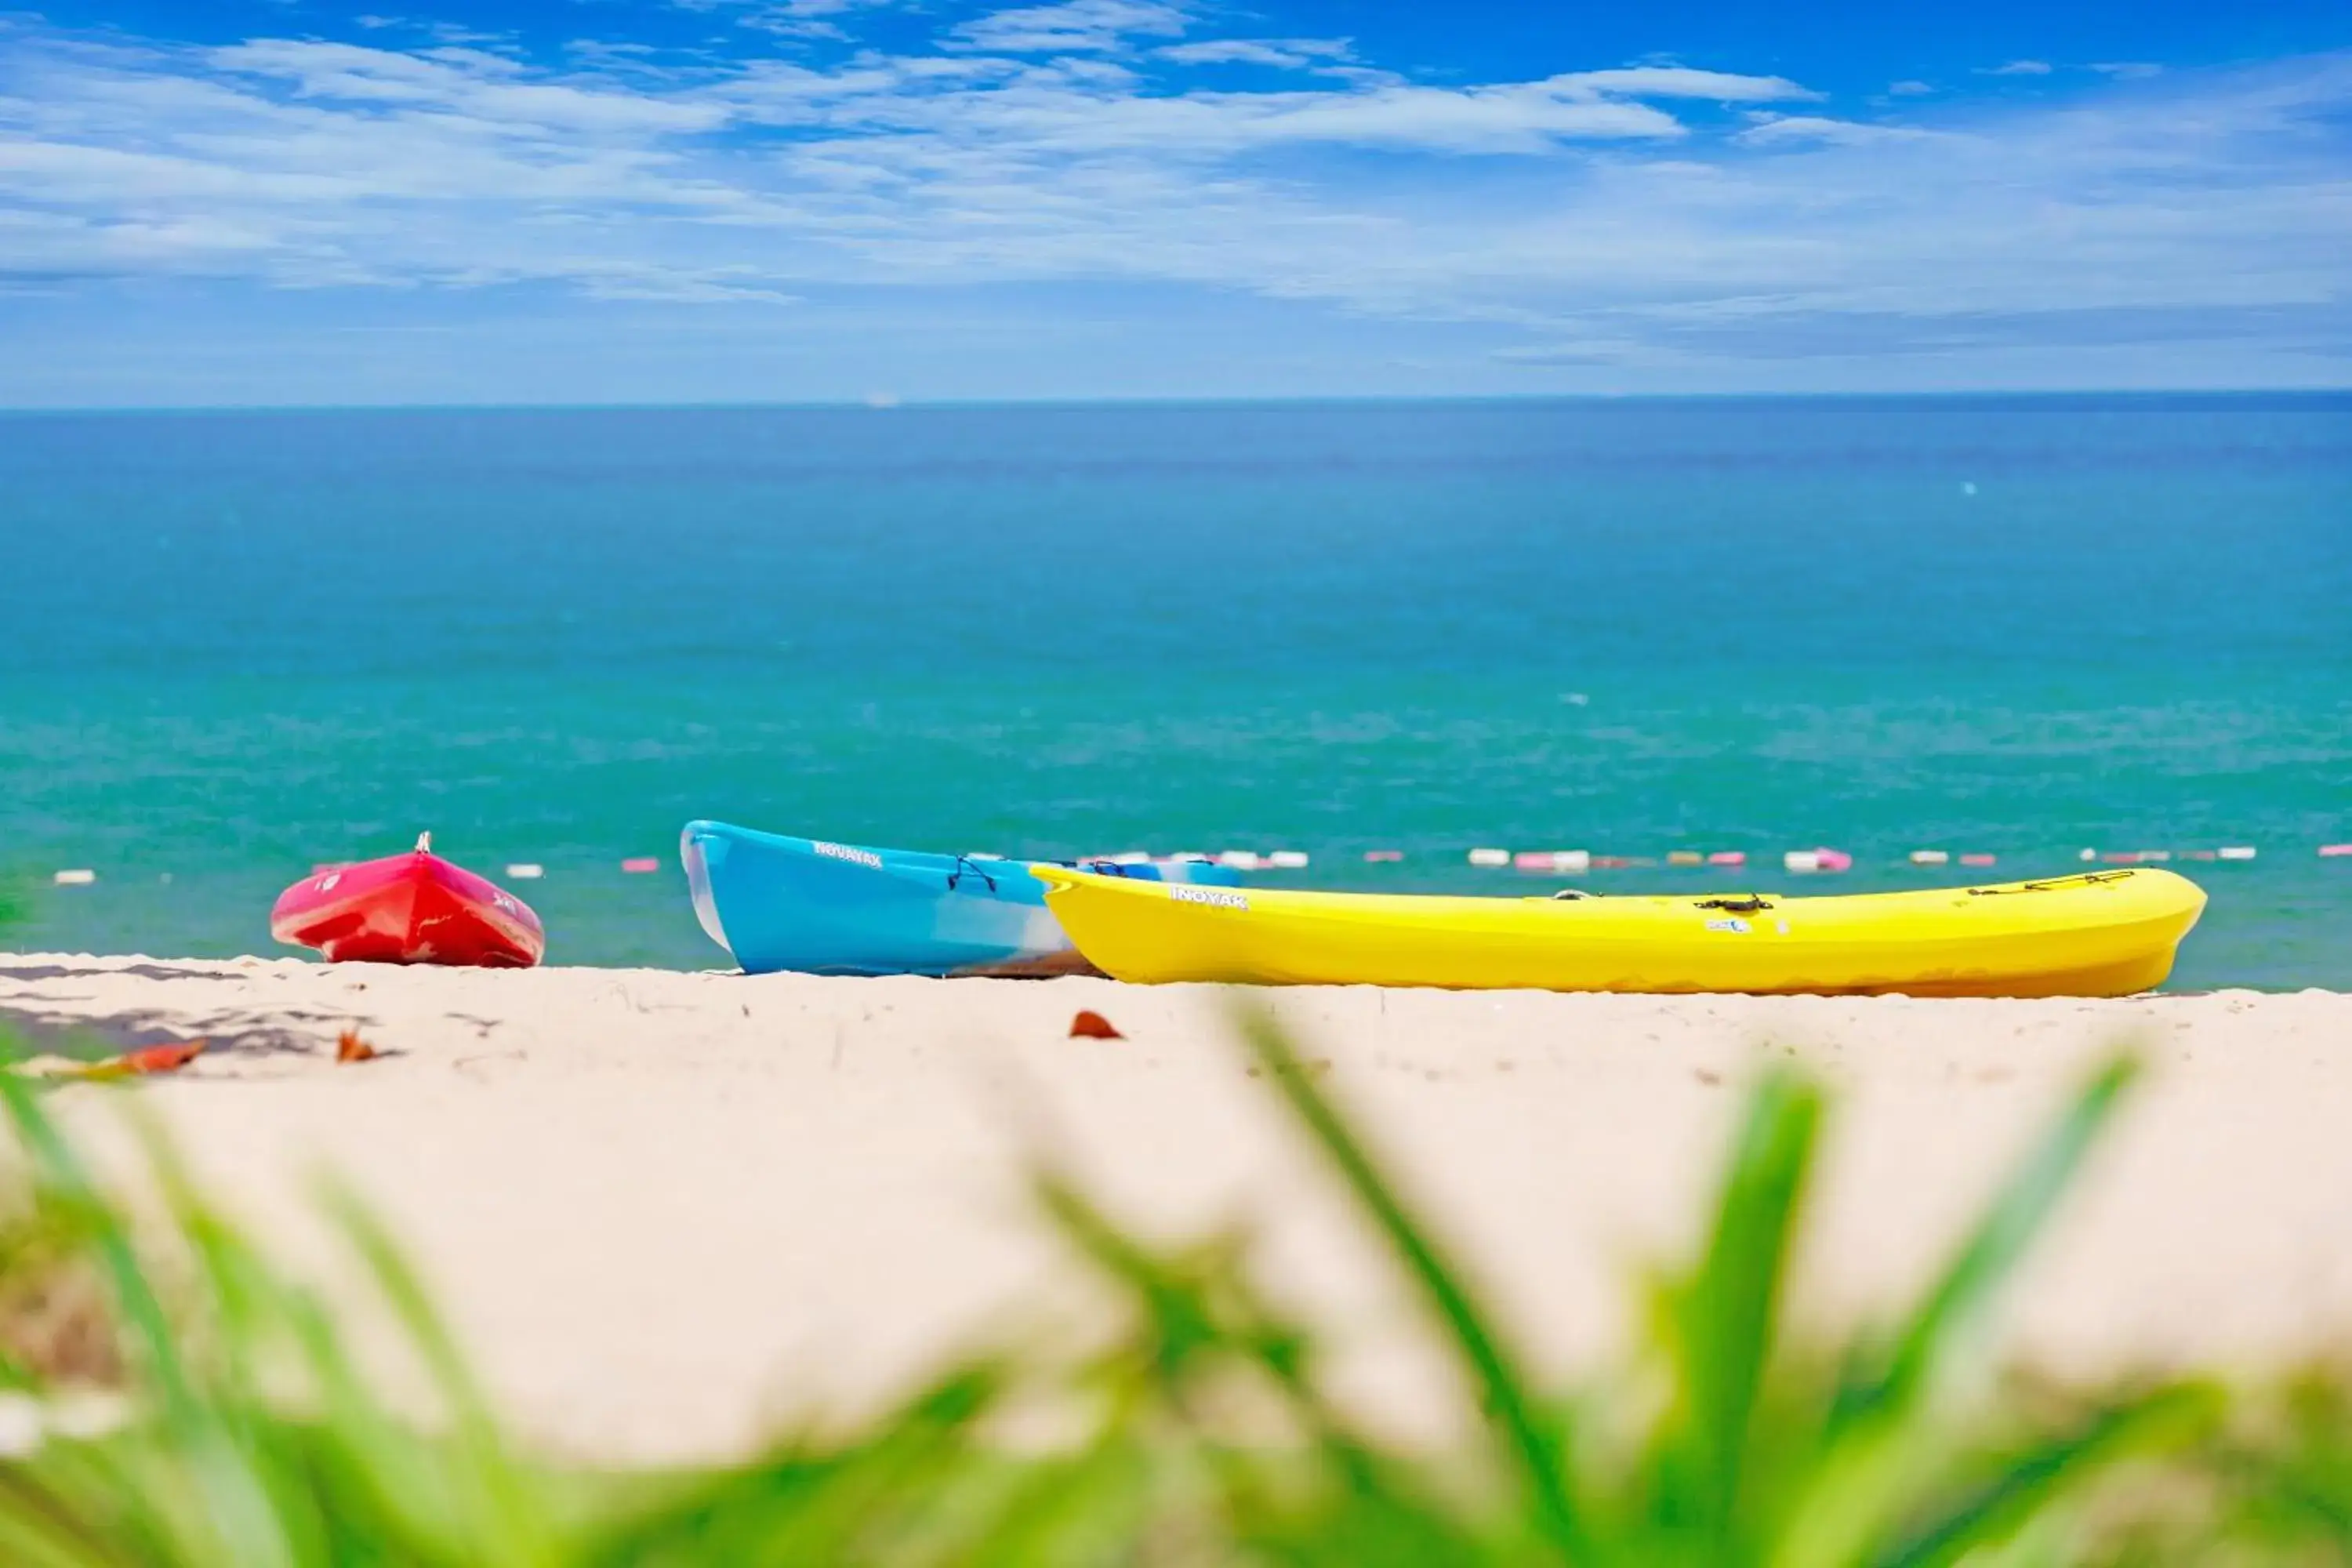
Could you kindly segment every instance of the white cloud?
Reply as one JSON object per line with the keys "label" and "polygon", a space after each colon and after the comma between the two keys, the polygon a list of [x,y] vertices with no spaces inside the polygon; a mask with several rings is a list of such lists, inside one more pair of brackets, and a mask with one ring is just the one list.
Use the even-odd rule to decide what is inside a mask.
{"label": "white cloud", "polygon": [[1938,133],[1914,128],[1844,121],[1823,117],[1767,115],[1737,136],[1738,141],[1754,146],[1805,142],[1858,146],[1931,138]]}
{"label": "white cloud", "polygon": [[[1114,62],[1071,58],[1034,66],[985,57],[912,60],[869,58],[837,74],[787,67],[761,69],[723,91],[748,121],[854,133],[820,143],[831,156],[898,162],[948,142],[1072,155],[1146,151],[1171,160],[1215,157],[1274,146],[1325,143],[1469,154],[1544,154],[1566,141],[1669,140],[1685,133],[1680,122],[1654,107],[1602,96],[1573,77],[1454,89],[1375,79],[1333,88],[1241,92],[1202,89],[1180,93],[1140,91],[1128,68]],[[919,140],[877,141],[884,132]]]}
{"label": "white cloud", "polygon": [[840,20],[855,13],[887,5],[893,0],[668,0],[673,8],[698,13],[732,12],[737,25],[754,31],[793,39],[843,41],[849,36]]}
{"label": "white cloud", "polygon": [[526,135],[579,132],[673,132],[715,130],[727,117],[718,106],[664,99],[622,89],[528,80],[524,68],[504,58],[455,47],[413,53],[313,41],[269,40],[210,50],[209,63],[226,74],[267,79],[289,88],[298,99],[388,105],[404,104],[464,115],[478,123]]}
{"label": "white cloud", "polygon": [[2150,79],[2161,74],[2163,69],[2160,65],[2146,62],[2103,62],[2091,64],[2089,69],[2119,79],[2134,80]]}
{"label": "white cloud", "polygon": [[1371,145],[1385,144],[1464,153],[1486,152],[1543,153],[1559,140],[1676,139],[1685,129],[1668,114],[1645,105],[1588,99],[1558,91],[1549,83],[1462,90],[1411,86],[1381,87],[1367,92],[1328,97],[1263,117],[1253,127],[1265,140],[1305,140]]}
{"label": "white cloud", "polygon": [[[1461,85],[1298,76],[1254,92],[1171,83],[1164,56],[1093,48],[1044,60],[971,49],[900,57],[859,52],[824,67],[769,58],[671,72],[592,49],[561,70],[467,47],[399,49],[271,38],[206,50],[16,30],[0,58],[0,279],[56,289],[163,274],[308,288],[555,284],[594,298],[730,302],[814,299],[826,289],[1088,279],[1189,285],[1522,334],[1517,363],[1631,362],[1812,353],[1869,341],[1913,351],[2005,333],[2182,332],[2343,314],[2343,256],[2352,253],[2352,55],[2111,87],[2087,77],[2078,96],[1890,125],[1766,108],[1817,96],[1790,79],[1652,66]],[[1751,106],[1746,123],[1669,111],[1684,100]],[[1328,59],[1294,40],[1199,39]]]}
{"label": "white cloud", "polygon": [[1312,68],[1351,58],[1350,44],[1345,39],[1250,39],[1228,38],[1165,46],[1153,51],[1154,58],[1181,65],[1246,64],[1279,68]]}
{"label": "white cloud", "polygon": [[1137,37],[1179,37],[1187,30],[1189,17],[1181,8],[1158,0],[1065,0],[1059,4],[1002,10],[961,25],[950,31],[951,47],[1014,54],[1121,51]]}
{"label": "white cloud", "polygon": [[805,39],[843,40],[850,36],[836,19],[867,7],[863,0],[784,0],[751,6],[739,19],[739,26],[781,37]]}
{"label": "white cloud", "polygon": [[2031,58],[2020,58],[1997,67],[1987,68],[1982,74],[1996,76],[2049,76],[2053,68],[2048,62]]}
{"label": "white cloud", "polygon": [[1929,82],[1915,79],[1903,79],[1891,82],[1885,89],[1890,96],[1900,97],[1924,96],[1932,94],[1936,89]]}
{"label": "white cloud", "polygon": [[1552,78],[1547,85],[1559,90],[1581,90],[1622,96],[1702,99],[1723,102],[1748,102],[1818,99],[1821,95],[1783,78],[1749,76],[1676,67],[1651,66],[1571,73]]}
{"label": "white cloud", "polygon": [[622,262],[606,262],[582,266],[570,279],[583,293],[593,299],[704,304],[755,302],[768,304],[796,304],[796,297],[774,288],[756,267],[745,264],[699,269]]}

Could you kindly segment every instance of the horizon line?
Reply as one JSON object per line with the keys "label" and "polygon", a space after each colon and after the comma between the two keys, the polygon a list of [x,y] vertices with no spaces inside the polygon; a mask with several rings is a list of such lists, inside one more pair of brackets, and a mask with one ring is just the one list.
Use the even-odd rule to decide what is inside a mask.
{"label": "horizon line", "polygon": [[1834,391],[1654,392],[1566,392],[1474,394],[1102,395],[1088,396],[918,397],[882,393],[831,398],[611,401],[305,402],[0,405],[0,418],[75,416],[499,412],[856,411],[890,413],[998,408],[1189,407],[1473,405],[1763,403],[1964,403],[1999,400],[2055,402],[2093,398],[2147,401],[2189,398],[2326,402],[2352,398],[2352,384],[2339,386],[2199,386]]}

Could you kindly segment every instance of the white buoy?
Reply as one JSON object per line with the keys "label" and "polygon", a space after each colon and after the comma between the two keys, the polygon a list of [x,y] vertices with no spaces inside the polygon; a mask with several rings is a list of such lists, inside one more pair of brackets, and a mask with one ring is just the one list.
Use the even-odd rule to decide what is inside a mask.
{"label": "white buoy", "polygon": [[53,884],[59,887],[73,886],[86,886],[94,884],[97,879],[95,870],[88,868],[70,868],[55,871],[53,878]]}
{"label": "white buoy", "polygon": [[1266,866],[1279,869],[1301,869],[1309,865],[1309,856],[1305,852],[1291,850],[1279,850],[1269,853],[1265,858]]}
{"label": "white buoy", "polygon": [[536,863],[514,863],[505,867],[505,873],[509,879],[539,879],[544,877],[544,867]]}
{"label": "white buoy", "polygon": [[2257,849],[2253,847],[2222,847],[2217,851],[2219,859],[2229,861],[2250,861],[2257,858]]}
{"label": "white buoy", "polygon": [[1951,858],[1948,851],[1938,849],[1922,849],[1910,852],[1909,858],[1911,864],[1918,866],[1941,866],[1948,863]]}
{"label": "white buoy", "polygon": [[1486,847],[1475,847],[1468,852],[1468,862],[1471,866],[1488,868],[1507,868],[1512,862],[1512,855],[1507,849]]}
{"label": "white buoy", "polygon": [[1150,864],[1152,858],[1149,853],[1144,851],[1125,851],[1108,857],[1109,863],[1122,865],[1139,865]]}
{"label": "white buoy", "polygon": [[1551,857],[1551,870],[1561,873],[1580,873],[1590,870],[1591,864],[1591,856],[1589,850],[1556,850]]}
{"label": "white buoy", "polygon": [[1791,850],[1783,854],[1783,867],[1789,872],[1801,874],[1818,872],[1821,868],[1821,852],[1817,850]]}
{"label": "white buoy", "polygon": [[2078,860],[2084,862],[2095,862],[2099,857],[2099,852],[2095,848],[2084,848],[2079,852]]}
{"label": "white buoy", "polygon": [[1262,858],[1255,851],[1241,850],[1228,850],[1218,853],[1214,858],[1216,863],[1236,869],[1246,870],[1258,869],[1262,863]]}

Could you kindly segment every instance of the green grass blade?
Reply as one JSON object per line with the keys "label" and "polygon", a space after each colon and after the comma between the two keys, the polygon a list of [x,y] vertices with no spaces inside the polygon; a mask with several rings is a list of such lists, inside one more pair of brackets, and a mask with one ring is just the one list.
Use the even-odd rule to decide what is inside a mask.
{"label": "green grass blade", "polygon": [[2134,1058],[2118,1056],[2106,1062],[2082,1089],[2046,1135],[2002,1188],[1900,1337],[1875,1399],[1899,1405],[1908,1401],[1932,1378],[1955,1342],[1971,1332],[2078,1171],[2084,1159],[2141,1069]]}
{"label": "green grass blade", "polygon": [[131,1335],[141,1372],[152,1384],[175,1461],[194,1481],[198,1511],[178,1530],[159,1515],[150,1521],[168,1534],[197,1528],[205,1539],[185,1543],[195,1556],[267,1568],[297,1561],[264,1484],[241,1442],[231,1405],[201,1395],[181,1355],[171,1323],[140,1261],[126,1223],[107,1200],[80,1158],[40,1104],[33,1085],[0,1068],[0,1105],[27,1151],[41,1184],[73,1214],[111,1289],[114,1301]]}
{"label": "green grass blade", "polygon": [[1108,1559],[1115,1544],[1138,1535],[1152,1471],[1167,1468],[1140,1451],[1129,1433],[1113,1431],[1098,1434],[1085,1448],[1065,1459],[1030,1459],[956,1547],[958,1568],[1032,1568],[1071,1560],[1074,1554]]}
{"label": "green grass blade", "polygon": [[2131,1058],[2115,1057],[2087,1080],[2006,1182],[1887,1350],[1868,1349],[1854,1356],[1828,1421],[1823,1449],[1772,1560],[1782,1568],[1864,1561],[1904,1518],[1930,1480],[1948,1443],[1948,1415],[1939,1410],[1934,1395],[1982,1329],[1989,1309],[2115,1112],[2138,1069]]}
{"label": "green grass blade", "polygon": [[1792,1071],[1777,1070],[1765,1076],[1754,1089],[1724,1182],[1715,1223],[1698,1268],[1672,1292],[1668,1331],[1676,1339],[1677,1408],[1664,1427],[1657,1501],[1680,1518],[1684,1528],[1727,1546],[1732,1532],[1757,1405],[1777,1338],[1782,1282],[1823,1108],[1819,1089]]}
{"label": "green grass blade", "polygon": [[16,1568],[100,1568],[103,1565],[142,1568],[138,1555],[98,1526],[95,1500],[74,1488],[75,1475],[63,1485],[54,1484],[49,1472],[60,1468],[0,1459],[0,1560]]}
{"label": "green grass blade", "polygon": [[1874,1560],[1874,1568],[1948,1568],[1979,1548],[1994,1545],[2050,1508],[2061,1493],[2085,1481],[2091,1471],[2127,1453],[2192,1434],[2218,1415],[2222,1402],[2219,1389],[2202,1385],[2176,1385],[2134,1400],[2096,1409],[2073,1431],[2044,1440],[2006,1462],[1998,1474]]}
{"label": "green grass blade", "polygon": [[714,1563],[823,1563],[906,1561],[912,1554],[893,1549],[893,1542],[950,1510],[981,1465],[995,1463],[972,1443],[973,1428],[998,1407],[1006,1382],[1002,1367],[982,1361],[950,1371],[874,1425],[870,1436],[821,1458],[795,1446],[766,1461],[712,1476],[595,1531],[570,1561],[577,1568],[651,1568]]}
{"label": "green grass blade", "polygon": [[33,1161],[39,1181],[67,1211],[101,1268],[148,1372],[156,1380],[168,1419],[183,1425],[197,1418],[197,1407],[162,1303],[150,1285],[123,1225],[39,1101],[36,1087],[13,1073],[0,1069],[0,1104]]}
{"label": "green grass blade", "polygon": [[[1340,1561],[1364,1568],[1385,1563],[1466,1562],[1473,1556],[1469,1529],[1439,1501],[1415,1465],[1391,1461],[1349,1429],[1310,1376],[1311,1341],[1258,1297],[1230,1244],[1162,1257],[1121,1233],[1069,1184],[1050,1176],[1040,1177],[1040,1194],[1058,1225],[1089,1258],[1134,1295],[1150,1341],[1113,1353],[1148,1363],[1154,1386],[1176,1421],[1201,1435],[1200,1455],[1223,1511],[1224,1528],[1244,1556],[1281,1561]],[[1278,1394],[1296,1428],[1265,1448],[1232,1447],[1203,1428],[1195,1384],[1245,1372]]]}
{"label": "green grass blade", "polygon": [[330,1188],[326,1202],[402,1326],[410,1345],[421,1358],[445,1406],[457,1447],[453,1477],[460,1483],[454,1500],[467,1510],[484,1559],[520,1568],[557,1560],[557,1544],[552,1524],[525,1468],[514,1458],[486,1397],[420,1280],[373,1214],[345,1189]]}
{"label": "green grass blade", "polygon": [[1134,1295],[1155,1335],[1150,1358],[1155,1376],[1165,1384],[1178,1381],[1197,1355],[1221,1344],[1227,1337],[1202,1289],[1125,1235],[1066,1179],[1051,1173],[1039,1173],[1033,1186],[1045,1213],[1082,1255]]}
{"label": "green grass blade", "polygon": [[1344,1119],[1313,1085],[1280,1028],[1264,1014],[1244,1011],[1240,1019],[1244,1037],[1272,1082],[1385,1239],[1443,1325],[1481,1393],[1485,1408],[1500,1435],[1507,1457],[1534,1504],[1540,1534],[1560,1558],[1573,1562],[1584,1557],[1585,1531],[1569,1491],[1558,1444],[1538,1418],[1525,1381],[1461,1282],[1461,1271],[1443,1255],[1425,1226],[1416,1220]]}

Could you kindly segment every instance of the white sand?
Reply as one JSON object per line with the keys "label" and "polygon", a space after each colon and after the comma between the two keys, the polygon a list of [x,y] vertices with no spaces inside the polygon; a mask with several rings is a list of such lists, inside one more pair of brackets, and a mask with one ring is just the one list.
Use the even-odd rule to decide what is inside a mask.
{"label": "white sand", "polygon": [[[411,1246],[498,1391],[530,1429],[581,1453],[681,1458],[737,1450],[782,1410],[856,1407],[894,1388],[1066,1274],[1019,1182],[1021,1152],[1048,1142],[1121,1213],[1173,1236],[1249,1215],[1280,1287],[1349,1329],[1345,1383],[1370,1410],[1425,1431],[1444,1406],[1438,1373],[1406,1343],[1402,1298],[1226,1035],[1223,991],[1097,982],[846,981],[564,969],[514,973],[28,955],[0,959],[0,1022],[94,1025],[121,1041],[205,1035],[215,1047],[184,1076],[142,1089],[228,1198],[298,1258],[324,1257],[310,1194],[328,1166],[356,1184]],[[2231,994],[2123,1002],[1981,1002],[1460,994],[1349,988],[1265,993],[1472,1264],[1509,1331],[1550,1370],[1603,1352],[1625,1323],[1627,1261],[1668,1256],[1687,1238],[1741,1083],[1767,1052],[1797,1051],[1843,1089],[1805,1268],[1813,1311],[1886,1300],[1916,1281],[2015,1151],[2103,1047],[2134,1037],[2156,1070],[2021,1283],[2010,1317],[2012,1351],[2083,1373],[2153,1359],[2270,1361],[2352,1325],[2352,996]],[[391,1056],[359,1067],[333,1063],[336,1033],[353,1025]],[[1105,1013],[1129,1039],[1068,1039],[1078,1007]],[[72,1089],[63,1098],[75,1117],[110,1117],[109,1091]]]}

